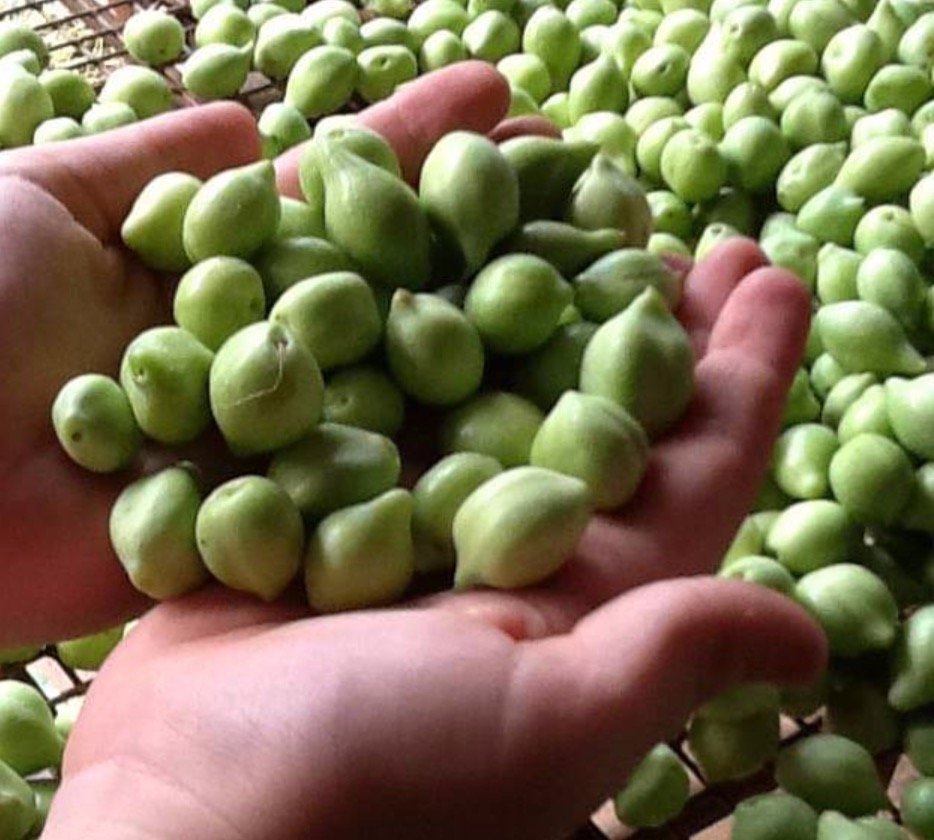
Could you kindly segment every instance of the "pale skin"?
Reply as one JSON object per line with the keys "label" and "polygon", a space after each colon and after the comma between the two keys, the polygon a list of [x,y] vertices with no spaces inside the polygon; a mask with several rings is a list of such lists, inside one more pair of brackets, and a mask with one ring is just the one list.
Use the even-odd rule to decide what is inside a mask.
{"label": "pale skin", "polygon": [[[44,838],[251,840],[385,836],[413,838],[562,838],[618,787],[648,747],[675,734],[693,708],[719,690],[748,679],[803,685],[817,676],[826,655],[823,635],[799,608],[765,589],[709,578],[756,493],[807,332],[808,295],[792,276],[766,265],[753,242],[735,240],[689,271],[679,314],[698,352],[696,396],[680,426],[656,445],[640,496],[622,514],[595,519],[566,569],[545,586],[523,592],[440,595],[398,608],[315,618],[299,605],[268,605],[214,588],[151,610],[99,674],[66,751],[63,780]],[[149,606],[129,585],[107,544],[106,515],[122,480],[83,474],[59,451],[48,420],[51,401],[65,379],[87,370],[115,373],[123,347],[139,330],[170,319],[171,282],[147,273],[119,247],[119,224],[141,187],[158,172],[182,169],[203,177],[258,156],[255,124],[241,107],[225,104],[162,118],[62,147],[43,147],[0,154],[0,321],[5,367],[0,418],[0,647],[71,637],[113,625]],[[501,80],[487,66],[471,63],[412,84],[361,118],[391,140],[411,180],[435,138],[454,128],[505,134],[545,128],[538,122],[500,125],[509,96]],[[293,154],[278,162],[281,190],[297,196],[296,160]]]}

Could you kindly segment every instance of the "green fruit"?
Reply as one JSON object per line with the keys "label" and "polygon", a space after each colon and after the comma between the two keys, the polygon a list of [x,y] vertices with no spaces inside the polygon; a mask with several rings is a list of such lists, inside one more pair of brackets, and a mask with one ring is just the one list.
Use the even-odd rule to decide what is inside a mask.
{"label": "green fruit", "polygon": [[[264,108],[258,120],[258,126],[262,140],[273,143],[276,155],[280,154],[288,149],[300,144],[311,137],[311,131],[305,118],[296,107],[281,102],[273,102]],[[315,230],[319,234],[324,232]]]}
{"label": "green fruit", "polygon": [[365,48],[356,56],[359,69],[359,77],[356,84],[358,91],[365,101],[372,103],[388,98],[399,86],[415,78],[418,74],[418,66],[416,56],[405,47],[392,45]]}
{"label": "green fruit", "polygon": [[155,71],[144,67],[129,65],[111,71],[98,96],[99,102],[104,103],[120,102],[130,106],[139,119],[145,119],[170,110],[173,106],[172,92],[165,78]]}
{"label": "green fruit", "polygon": [[35,799],[35,816],[32,826],[32,836],[39,836],[43,830],[54,798],[59,788],[59,782],[54,780],[36,780],[28,782]]}
{"label": "green fruit", "polygon": [[270,464],[268,477],[282,487],[308,521],[318,520],[344,507],[368,501],[392,488],[398,481],[401,467],[398,451],[392,441],[382,435],[357,428],[330,423],[322,423],[302,437],[298,442],[276,453]]}
{"label": "green fruit", "polygon": [[322,274],[299,282],[284,292],[269,312],[269,321],[283,325],[310,351],[322,371],[354,363],[366,357],[379,342],[382,331],[382,323],[373,293],[362,277],[352,272],[335,272]]}
{"label": "green fruit", "polygon": [[100,133],[138,122],[138,117],[131,107],[121,102],[95,104],[83,115],[81,123],[88,135]]}
{"label": "green fruit", "polygon": [[856,528],[846,512],[838,503],[826,500],[815,500],[794,504],[783,511],[770,530],[765,546],[794,574],[805,574],[827,566],[842,562],[848,559],[857,537]]}
{"label": "green fruit", "polygon": [[436,231],[463,256],[467,273],[473,274],[485,263],[493,247],[517,226],[519,219],[519,181],[509,161],[495,144],[478,134],[458,130],[447,134],[433,146],[422,167],[419,185],[419,199]]}
{"label": "green fruit", "polygon": [[559,9],[547,5],[539,8],[533,13],[524,28],[521,41],[522,52],[528,53],[538,56],[548,68],[554,90],[566,90],[571,75],[577,67],[581,53],[581,44],[580,37],[574,25]]}
{"label": "green fruit", "polygon": [[855,520],[869,524],[893,524],[908,504],[914,487],[914,475],[910,461],[900,446],[889,439],[875,434],[860,434],[841,446],[831,461],[829,475],[834,494]]}
{"label": "green fruit", "polygon": [[870,373],[845,375],[836,382],[826,396],[821,418],[824,424],[833,428],[838,427],[843,417],[849,409],[869,388],[878,383],[877,377]]}
{"label": "green fruit", "polygon": [[85,130],[77,121],[70,117],[58,117],[45,121],[36,128],[33,139],[33,145],[54,142],[59,142],[86,136]]}
{"label": "green fruit", "polygon": [[568,223],[540,220],[526,223],[503,243],[502,250],[508,253],[523,253],[537,256],[548,262],[564,277],[570,278],[608,253],[624,247],[625,234],[617,229],[582,230]]}
{"label": "green fruit", "polygon": [[835,179],[836,185],[849,189],[875,203],[889,201],[910,190],[919,177],[925,162],[924,147],[914,138],[888,136],[873,138],[858,146],[849,154]]}
{"label": "green fruit", "polygon": [[325,45],[312,48],[302,54],[291,69],[285,91],[285,101],[296,107],[308,118],[318,117],[335,112],[348,102],[358,81],[360,71],[354,53],[341,47]]}
{"label": "green fruit", "polygon": [[446,417],[441,428],[441,438],[442,450],[446,453],[465,451],[484,454],[494,458],[506,468],[528,465],[533,441],[544,420],[544,415],[535,405],[517,395],[506,392],[488,392],[471,400],[458,408]]}
{"label": "green fruit", "polygon": [[836,810],[848,816],[861,816],[873,813],[887,805],[886,796],[871,756],[865,748],[841,736],[830,734],[816,734],[801,740],[782,750],[776,764],[776,779],[786,791],[801,798],[817,810]]}
{"label": "green fruit", "polygon": [[934,176],[926,175],[918,180],[912,189],[910,195],[910,207],[911,217],[914,224],[926,243],[934,243]]}
{"label": "green fruit", "polygon": [[376,606],[397,600],[407,588],[414,571],[414,552],[411,532],[412,498],[408,491],[394,488],[371,500],[337,510],[321,521],[311,538],[305,561],[305,583],[309,603],[318,612],[330,612]]}
{"label": "green fruit", "polygon": [[521,37],[520,29],[513,19],[498,9],[490,9],[480,13],[469,22],[462,33],[462,41],[471,57],[494,64],[506,56],[518,51]]}
{"label": "green fruit", "polygon": [[887,108],[875,113],[867,114],[859,118],[854,124],[851,134],[851,145],[855,147],[876,137],[897,136],[911,137],[912,133],[911,123],[907,115],[896,108]]}
{"label": "green fruit", "polygon": [[319,367],[308,349],[282,325],[263,321],[245,327],[227,340],[218,351],[211,366],[209,386],[211,412],[232,453],[243,456],[273,451],[298,441],[314,427],[321,417],[324,387]]}
{"label": "green fruit", "polygon": [[27,145],[31,143],[36,129],[40,124],[54,116],[54,107],[52,99],[36,77],[20,69],[5,65],[0,68],[0,146],[7,148]]}
{"label": "green fruit", "polygon": [[686,408],[692,394],[694,357],[688,336],[669,310],[663,296],[653,288],[647,288],[622,312],[603,324],[589,343],[581,363],[580,390],[585,393],[607,397],[627,409],[642,425],[652,438],[666,431],[681,415]]}
{"label": "green fruit", "polygon": [[56,648],[60,660],[67,666],[75,670],[96,671],[100,669],[104,662],[122,640],[124,636],[124,625],[119,626],[94,634],[57,643]]}
{"label": "green fruit", "polygon": [[263,281],[267,301],[276,301],[288,290],[306,280],[333,273],[344,273],[354,270],[353,263],[344,253],[324,238],[309,236],[301,236],[293,238],[275,239],[254,257],[253,262]]}
{"label": "green fruit", "polygon": [[783,426],[806,423],[816,420],[820,414],[822,408],[810,388],[809,374],[805,368],[799,368],[795,376],[787,397],[782,419]]}
{"label": "green fruit", "polygon": [[540,347],[554,333],[563,310],[572,301],[573,293],[570,286],[548,262],[529,254],[515,254],[501,257],[488,265],[476,276],[467,294],[464,305],[464,311],[477,330],[485,345],[495,352],[505,354],[523,354]]}
{"label": "green fruit", "polygon": [[590,518],[591,512],[588,488],[580,480],[535,467],[517,467],[503,472],[481,485],[461,505],[453,520],[453,535],[457,556],[455,588],[462,589],[477,585],[511,589],[533,585],[555,573],[571,556]]}
{"label": "green fruit", "polygon": [[268,602],[278,597],[294,578],[299,568],[304,548],[304,528],[300,513],[289,496],[278,484],[260,476],[243,476],[220,485],[203,502],[196,519],[196,536],[199,553],[212,575],[230,588],[254,594]]}
{"label": "green fruit", "polygon": [[746,80],[743,66],[733,56],[714,45],[709,45],[706,38],[693,55],[688,71],[686,90],[690,101],[696,104],[711,102],[723,103],[734,88]]}
{"label": "green fruit", "polygon": [[419,41],[423,43],[432,35],[440,31],[448,32],[458,36],[462,33],[470,19],[467,12],[462,4],[453,0],[427,0],[417,5],[408,19],[407,26]]}
{"label": "green fruit", "polygon": [[844,678],[831,681],[826,708],[826,722],[828,731],[848,738],[864,747],[875,756],[895,747],[899,743],[901,726],[898,714],[887,702],[885,688],[866,680]]}
{"label": "green fruit", "polygon": [[54,728],[52,715],[44,697],[32,686],[13,680],[2,680],[0,684],[0,766],[4,771],[5,781],[9,783],[10,771],[23,776],[51,767],[58,767],[61,761],[63,742]]}
{"label": "green fruit", "polygon": [[613,802],[616,816],[629,827],[648,828],[661,826],[672,820],[681,812],[688,800],[690,783],[687,771],[675,753],[665,744],[657,744],[642,760],[631,773],[624,788],[615,795]]}
{"label": "green fruit", "polygon": [[568,101],[569,117],[573,125],[585,114],[604,111],[619,112],[624,111],[628,102],[628,93],[625,79],[613,59],[605,55],[600,55],[594,60],[578,69],[571,77],[568,90]]}
{"label": "green fruit", "polygon": [[831,242],[844,246],[850,245],[857,225],[864,213],[865,203],[864,199],[846,189],[832,185],[813,195],[801,208],[797,217],[797,226],[801,231],[814,237],[822,242]]}
{"label": "green fruit", "polygon": [[799,149],[819,143],[833,143],[846,140],[850,132],[842,105],[833,93],[824,90],[804,91],[792,99],[783,112],[780,121],[781,130],[792,148]]}
{"label": "green fruit", "polygon": [[791,497],[797,499],[819,499],[828,494],[830,462],[839,447],[839,441],[832,430],[823,425],[815,423],[807,423],[793,426],[782,433],[775,445],[772,464],[772,474],[778,486]]}
{"label": "green fruit", "polygon": [[864,256],[878,248],[889,248],[901,251],[915,262],[920,263],[924,254],[924,242],[912,219],[911,215],[907,209],[897,205],[888,204],[877,206],[866,212],[858,225],[854,234],[854,242],[857,252]]}
{"label": "green fruit", "polygon": [[206,429],[210,421],[207,393],[208,373],[215,355],[187,332],[177,327],[155,327],[141,333],[126,348],[120,365],[120,383],[128,399],[138,426],[148,437],[168,445],[178,445],[192,441]]}
{"label": "green fruit", "polygon": [[892,680],[888,696],[889,704],[902,713],[917,709],[934,701],[934,658],[931,654],[934,649],[934,606],[923,606],[905,620],[892,657]]}
{"label": "green fruit", "polygon": [[901,815],[904,823],[920,840],[932,840],[934,836],[934,779],[920,778],[908,783],[902,793],[900,804]]}
{"label": "green fruit", "polygon": [[845,443],[860,434],[871,433],[891,438],[895,437],[890,422],[887,406],[886,390],[880,385],[871,385],[847,408],[838,426],[838,433],[841,443]]}
{"label": "green fruit", "polygon": [[199,587],[209,578],[197,550],[195,535],[195,523],[202,496],[191,470],[182,465],[166,469],[138,480],[124,489],[112,508],[109,525],[110,539],[116,554],[134,587],[151,598],[161,600],[178,597]]}
{"label": "green fruit", "polygon": [[158,176],[149,182],[137,197],[121,228],[123,242],[140,257],[147,266],[164,271],[181,271],[189,267],[191,262],[183,244],[183,223],[187,212],[202,185],[194,176],[179,172],[170,172]]}
{"label": "green fruit", "polygon": [[93,88],[85,78],[75,71],[61,69],[45,70],[39,77],[39,81],[51,99],[55,115],[69,117],[79,121],[94,103],[96,96]]}
{"label": "green fruit", "polygon": [[636,248],[617,249],[598,260],[574,278],[574,303],[586,319],[600,323],[607,321],[624,310],[641,294],[648,288],[653,288],[663,295],[669,308],[674,311],[681,299],[681,281],[678,275],[667,266],[661,257]]}
{"label": "green fruit", "polygon": [[52,407],[52,421],[59,443],[73,461],[88,470],[104,473],[124,469],[135,459],[142,442],[142,436],[134,418],[133,411],[126,394],[113,379],[99,374],[84,374],[68,381],[58,393]]}
{"label": "green fruit", "polygon": [[917,771],[924,776],[930,776],[934,765],[934,723],[929,712],[925,712],[908,720],[905,731],[904,750]]}
{"label": "green fruit", "polygon": [[934,430],[931,425],[934,421],[934,374],[927,374],[914,379],[889,378],[885,384],[885,395],[889,421],[899,443],[914,454],[926,460],[934,460]]}
{"label": "green fruit", "polygon": [[719,577],[741,580],[767,587],[785,595],[792,595],[795,584],[794,578],[783,565],[768,557],[755,555],[750,555],[733,560],[719,572]]}
{"label": "green fruit", "polygon": [[880,578],[861,566],[849,563],[837,563],[807,574],[799,580],[795,592],[796,598],[815,618],[827,634],[831,652],[837,656],[854,657],[873,651],[886,650],[892,646],[897,632],[898,610],[894,598]]}
{"label": "green fruit", "polygon": [[808,199],[833,182],[843,165],[848,151],[844,143],[821,143],[804,148],[790,159],[779,174],[776,184],[776,193],[779,203],[786,211],[796,212],[805,204]]}
{"label": "green fruit", "polygon": [[41,66],[45,67],[49,60],[49,50],[41,35],[23,21],[5,20],[0,25],[0,56],[4,56],[19,50],[27,49],[34,53]]}
{"label": "green fruit", "polygon": [[399,178],[356,155],[330,135],[316,139],[314,146],[317,165],[324,182],[325,200],[325,223],[329,238],[357,264],[367,279],[392,288],[401,287],[417,289],[426,284],[430,269],[430,234],[428,218],[412,189]]}
{"label": "green fruit", "polygon": [[590,165],[574,185],[565,214],[565,219],[579,228],[590,230],[614,228],[624,232],[626,245],[638,248],[644,247],[652,230],[651,212],[643,190],[632,176],[628,175],[608,157],[602,153],[597,153]]}
{"label": "green fruit", "polygon": [[323,215],[323,194],[322,203],[314,207],[310,203],[282,196],[280,198],[280,220],[275,239],[280,240],[308,237],[321,238],[326,237]]}
{"label": "green fruit", "polygon": [[28,836],[36,818],[36,806],[34,794],[29,785],[13,770],[4,762],[0,760],[0,836],[6,840],[22,840]]}
{"label": "green fruit", "polygon": [[872,77],[885,61],[885,49],[881,39],[871,28],[862,24],[855,24],[837,32],[828,43],[821,57],[821,69],[832,90],[846,103],[860,103]]}
{"label": "green fruit", "polygon": [[897,108],[909,116],[931,98],[932,87],[928,72],[916,67],[891,64],[879,69],[872,78],[864,93],[864,104],[872,112],[882,111],[887,108]]}
{"label": "green fruit", "polygon": [[212,177],[202,185],[190,203],[184,216],[183,229],[184,249],[194,263],[218,255],[249,258],[274,236],[280,219],[280,206],[276,188],[274,167],[268,160],[228,170]]}
{"label": "green fruit", "polygon": [[124,25],[122,36],[124,43],[130,55],[141,63],[152,66],[159,66],[176,60],[183,53],[185,37],[184,29],[180,21],[174,16],[160,9],[145,9],[129,17]]}
{"label": "green fruit", "polygon": [[760,116],[749,116],[739,120],[727,130],[719,148],[726,161],[731,181],[735,186],[753,193],[763,192],[771,188],[790,155],[784,136],[770,119]]}
{"label": "green fruit", "polygon": [[835,34],[855,23],[854,17],[843,3],[836,0],[805,0],[794,5],[789,16],[789,29],[792,36],[807,43],[819,54],[823,52]]}
{"label": "green fruit", "polygon": [[[256,69],[271,79],[276,80],[286,79],[295,67],[301,57],[322,44],[322,38],[319,32],[308,22],[297,14],[283,14],[269,20],[259,28],[253,52],[253,64]],[[344,58],[344,52],[336,54]],[[298,102],[292,102],[292,106],[297,106]]]}
{"label": "green fruit", "polygon": [[774,792],[751,797],[740,802],[734,810],[731,840],[815,840],[818,822],[817,813],[803,800],[782,792]]}
{"label": "green fruit", "polygon": [[[548,97],[552,90],[551,78],[547,66],[539,57],[531,54],[518,53],[505,56],[497,64],[497,70],[505,77],[512,87],[517,87],[527,92],[535,102],[540,104]],[[451,4],[458,8],[456,2]]]}
{"label": "green fruit", "polygon": [[777,710],[768,710],[741,718],[725,720],[703,717],[694,717],[688,727],[688,744],[707,781],[713,784],[725,781],[744,778],[753,774],[775,756],[779,746],[779,716]]}
{"label": "green fruit", "polygon": [[713,197],[727,181],[727,164],[716,143],[693,128],[676,133],[665,145],[661,155],[660,167],[662,177],[671,190],[685,201],[697,202]]}

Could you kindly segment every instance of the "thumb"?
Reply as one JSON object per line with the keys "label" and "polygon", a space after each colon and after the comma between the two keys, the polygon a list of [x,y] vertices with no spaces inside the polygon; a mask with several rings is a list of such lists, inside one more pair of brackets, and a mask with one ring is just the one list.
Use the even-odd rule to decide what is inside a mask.
{"label": "thumb", "polygon": [[[692,711],[723,690],[742,682],[765,681],[783,684],[806,684],[816,678],[826,662],[826,640],[820,628],[791,599],[755,585],[706,577],[663,582],[636,589],[589,614],[568,634],[526,644],[514,689],[516,703],[524,708],[511,719],[521,721],[512,758],[519,766],[517,775],[543,799],[530,811],[544,816],[542,837],[556,826],[572,827],[621,786],[630,770],[655,743],[675,737]],[[548,781],[550,772],[557,779],[575,779],[571,793],[565,782],[558,791]]]}

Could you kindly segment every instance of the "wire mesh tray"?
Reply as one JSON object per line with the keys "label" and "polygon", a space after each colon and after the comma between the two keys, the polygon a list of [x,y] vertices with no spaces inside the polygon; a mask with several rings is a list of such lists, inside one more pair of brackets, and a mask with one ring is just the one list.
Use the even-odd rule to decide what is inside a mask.
{"label": "wire mesh tray", "polygon": [[[49,46],[52,66],[80,71],[98,90],[112,71],[132,61],[121,39],[122,26],[131,15],[146,8],[159,7],[176,16],[185,27],[188,44],[196,23],[186,2],[157,3],[146,0],[0,0],[0,20],[20,20],[38,31]],[[687,767],[691,780],[691,799],[679,817],[664,828],[634,832],[620,824],[609,801],[568,840],[690,840],[729,840],[729,819],[737,803],[750,796],[772,790],[775,786],[771,767],[741,782],[707,786],[682,737],[672,746]],[[17,678],[37,688],[46,698],[54,711],[71,702],[79,702],[91,684],[93,674],[71,670],[57,656],[53,646],[40,652],[31,662],[0,667],[0,678]],[[257,115],[268,103],[282,99],[284,87],[258,73],[252,73],[236,99]],[[896,752],[879,757],[879,768],[891,794],[897,799],[900,788],[916,774],[907,759]],[[822,722],[819,716],[807,719],[782,719],[783,745],[821,730]],[[181,86],[180,73],[173,64],[159,69],[167,80],[180,108],[198,104]],[[358,110],[363,103],[351,102],[346,110]],[[190,53],[189,46],[180,61]]]}

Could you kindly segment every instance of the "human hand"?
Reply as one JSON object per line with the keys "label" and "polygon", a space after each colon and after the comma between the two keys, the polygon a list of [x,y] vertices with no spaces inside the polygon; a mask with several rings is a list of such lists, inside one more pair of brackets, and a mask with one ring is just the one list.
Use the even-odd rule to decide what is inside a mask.
{"label": "human hand", "polygon": [[[170,321],[174,280],[145,269],[120,243],[120,225],[142,187],[160,172],[186,170],[202,178],[257,159],[260,148],[254,119],[240,106],[221,104],[171,114],[93,138],[0,153],[0,333],[3,337],[4,388],[0,398],[0,648],[73,637],[112,626],[144,610],[149,602],[132,588],[109,547],[107,525],[110,506],[128,477],[92,475],[76,467],[61,451],[51,428],[50,408],[57,391],[69,378],[87,370],[115,375],[125,346],[140,330]],[[507,133],[524,130],[544,130],[542,120],[500,121],[509,105],[505,83],[484,64],[470,63],[419,82],[393,100],[370,109],[362,118],[396,142],[407,173],[415,173],[433,138],[456,128]],[[298,195],[296,153],[279,161],[280,185],[285,193]]]}

